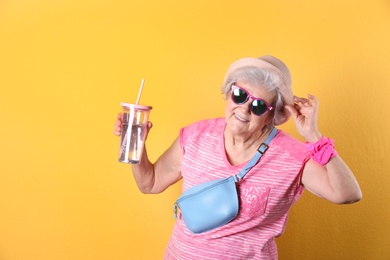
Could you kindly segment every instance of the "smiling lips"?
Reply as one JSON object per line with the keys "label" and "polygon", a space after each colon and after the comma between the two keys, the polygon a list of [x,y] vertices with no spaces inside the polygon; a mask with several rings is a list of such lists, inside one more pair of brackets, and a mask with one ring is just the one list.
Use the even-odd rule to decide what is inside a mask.
{"label": "smiling lips", "polygon": [[249,122],[249,120],[247,120],[239,116],[235,113],[234,116],[240,121],[245,122]]}

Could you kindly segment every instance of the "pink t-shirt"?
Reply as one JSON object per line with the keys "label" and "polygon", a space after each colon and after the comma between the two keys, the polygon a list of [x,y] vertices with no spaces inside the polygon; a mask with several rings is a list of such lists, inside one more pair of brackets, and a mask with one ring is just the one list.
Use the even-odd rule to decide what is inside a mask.
{"label": "pink t-shirt", "polygon": [[[305,162],[310,158],[303,142],[297,140],[279,130],[260,162],[248,172],[238,187],[240,202],[240,209],[236,218],[229,223],[219,228],[200,234],[194,234],[189,231],[182,220],[180,213],[176,222],[163,259],[181,259],[185,260],[194,259],[278,259],[275,237],[282,235],[286,225],[289,209],[299,199],[304,189],[301,183],[301,175]],[[183,128],[180,133],[179,138],[181,144],[183,156],[182,163],[183,191],[197,184],[216,179],[231,176],[240,172],[247,162],[236,166],[231,165],[227,159],[224,147],[224,130],[226,123],[224,118],[204,120]]]}

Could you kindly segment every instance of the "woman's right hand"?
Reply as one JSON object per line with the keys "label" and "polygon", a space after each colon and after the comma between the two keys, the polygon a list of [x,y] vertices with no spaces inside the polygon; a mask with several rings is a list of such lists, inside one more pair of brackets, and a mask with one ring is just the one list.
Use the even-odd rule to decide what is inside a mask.
{"label": "woman's right hand", "polygon": [[[158,159],[155,163],[151,163],[147,155],[146,147],[144,146],[142,158],[140,164],[132,164],[132,171],[139,190],[143,193],[159,193],[163,191],[173,184],[180,180],[182,178],[181,173],[181,167],[182,151],[178,138],[176,138],[174,142]],[[116,136],[121,136],[122,132],[122,119],[123,113],[118,113],[114,126],[113,134]],[[150,121],[148,121],[146,139],[153,125]]]}
{"label": "woman's right hand", "polygon": [[117,136],[120,136],[121,135],[121,131],[122,117],[122,113],[120,113],[117,115],[117,119],[114,125],[114,129],[113,134]]}
{"label": "woman's right hand", "polygon": [[[122,126],[121,128],[122,122],[122,113],[120,113],[117,115],[117,119],[114,125],[114,129],[113,134],[117,136],[120,136],[121,134]],[[147,136],[149,132],[153,125],[150,121],[149,121],[147,125]]]}

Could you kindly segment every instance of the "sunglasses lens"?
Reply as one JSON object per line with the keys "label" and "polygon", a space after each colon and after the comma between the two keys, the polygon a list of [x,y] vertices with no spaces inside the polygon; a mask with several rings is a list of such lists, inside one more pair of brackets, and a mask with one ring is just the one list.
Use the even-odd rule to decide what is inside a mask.
{"label": "sunglasses lens", "polygon": [[246,102],[247,98],[248,97],[246,92],[243,90],[239,88],[235,88],[237,89],[233,89],[232,94],[232,100],[237,104],[241,104]]}
{"label": "sunglasses lens", "polygon": [[260,115],[264,114],[267,110],[267,106],[266,105],[263,101],[259,100],[254,100],[252,103],[251,108],[252,112],[256,115]]}

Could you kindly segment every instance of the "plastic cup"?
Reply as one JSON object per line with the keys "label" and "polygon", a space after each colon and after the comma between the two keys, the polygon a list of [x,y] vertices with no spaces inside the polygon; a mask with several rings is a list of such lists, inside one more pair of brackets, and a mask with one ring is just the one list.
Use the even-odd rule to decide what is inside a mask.
{"label": "plastic cup", "polygon": [[153,107],[126,103],[122,102],[121,105],[123,110],[122,115],[121,136],[119,156],[119,162],[132,164],[136,164],[140,163],[147,131],[147,127],[150,111]]}

